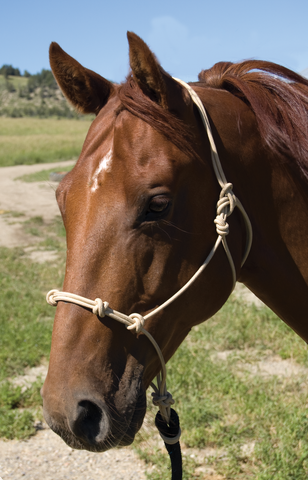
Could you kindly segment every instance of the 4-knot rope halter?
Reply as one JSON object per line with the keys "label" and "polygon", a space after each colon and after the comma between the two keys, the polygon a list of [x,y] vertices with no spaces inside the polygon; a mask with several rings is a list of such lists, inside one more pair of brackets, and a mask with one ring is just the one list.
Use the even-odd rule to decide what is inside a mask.
{"label": "4-knot rope halter", "polygon": [[125,325],[128,330],[135,330],[136,333],[142,333],[147,336],[153,345],[159,357],[162,366],[162,370],[157,377],[157,382],[158,388],[154,383],[150,383],[154,390],[152,394],[153,398],[153,403],[160,408],[161,414],[168,424],[170,417],[170,407],[174,402],[171,395],[166,388],[166,368],[164,358],[160,349],[157,343],[150,333],[144,328],[144,322],[154,314],[156,313],[157,309],[144,316],[137,313],[133,313],[128,316],[110,308],[108,302],[104,302],[99,298],[95,299],[94,301],[81,296],[66,292],[61,292],[57,290],[52,290],[47,293],[46,299],[49,304],[55,307],[59,301],[69,302],[92,310],[93,314],[97,315],[102,318],[107,315],[109,317]]}
{"label": "4-knot rope halter", "polygon": [[[226,180],[219,158],[208,118],[202,102],[194,90],[187,84],[179,79],[175,79],[187,89],[198,108],[210,142],[212,163],[217,180],[221,188],[219,199],[217,203],[217,215],[214,221],[218,237],[212,249],[203,263],[197,271],[187,283],[176,293],[161,305],[143,317],[143,316],[137,313],[133,313],[128,316],[109,307],[108,303],[103,301],[99,298],[95,299],[94,301],[75,294],[53,290],[48,293],[46,299],[50,305],[56,306],[59,301],[69,302],[92,310],[92,312],[100,317],[107,316],[124,324],[128,330],[134,330],[138,333],[142,333],[147,336],[153,345],[159,357],[162,367],[160,372],[157,377],[157,385],[150,383],[154,390],[153,397],[153,403],[158,406],[163,420],[170,425],[171,406],[174,402],[171,395],[167,390],[166,385],[166,368],[164,359],[161,351],[157,343],[150,333],[144,327],[144,322],[155,315],[155,314],[164,309],[178,298],[183,292],[187,290],[196,279],[203,272],[221,243],[222,243],[230,263],[233,279],[233,289],[236,282],[236,272],[234,264],[227,242],[226,237],[229,232],[229,226],[226,220],[229,215],[231,215],[235,207],[238,207],[243,216],[246,228],[247,238],[245,251],[242,262],[242,266],[246,260],[250,250],[252,241],[252,228],[248,217],[241,203],[232,191],[233,185]],[[178,442],[181,432],[179,428],[178,434],[171,438],[162,434],[161,435],[165,443],[171,445]]]}

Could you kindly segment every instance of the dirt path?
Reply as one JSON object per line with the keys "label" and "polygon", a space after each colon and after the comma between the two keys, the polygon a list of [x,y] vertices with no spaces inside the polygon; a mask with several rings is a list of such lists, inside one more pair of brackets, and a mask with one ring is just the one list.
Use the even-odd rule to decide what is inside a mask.
{"label": "dirt path", "polygon": [[[59,215],[58,207],[55,198],[55,191],[58,184],[53,182],[33,182],[29,183],[15,179],[27,174],[55,168],[56,172],[62,165],[69,165],[69,162],[60,162],[58,163],[16,166],[14,167],[1,167],[0,173],[0,246],[14,247],[17,246],[25,246],[33,242],[33,236],[25,234],[22,223],[30,217],[38,216],[42,216],[46,221],[51,220],[54,216]],[[6,215],[7,211],[16,214],[22,214],[22,216],[8,219]]]}

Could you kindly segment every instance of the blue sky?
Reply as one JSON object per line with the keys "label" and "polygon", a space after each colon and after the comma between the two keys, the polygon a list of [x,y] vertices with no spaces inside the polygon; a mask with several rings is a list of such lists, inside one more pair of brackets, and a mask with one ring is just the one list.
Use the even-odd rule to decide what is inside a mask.
{"label": "blue sky", "polygon": [[223,60],[237,61],[249,58],[271,60],[299,72],[308,67],[308,0],[254,0],[218,0],[214,1],[184,0],[115,0],[111,1],[97,0],[52,1],[36,0],[0,0],[1,21],[0,36],[0,66],[5,63],[35,73],[48,66],[48,48],[51,41],[55,41],[82,64],[107,78],[118,82],[123,80],[128,72],[128,46],[126,36],[127,29],[133,31],[142,37],[156,54],[162,65],[169,73],[186,81],[194,81],[201,70]]}

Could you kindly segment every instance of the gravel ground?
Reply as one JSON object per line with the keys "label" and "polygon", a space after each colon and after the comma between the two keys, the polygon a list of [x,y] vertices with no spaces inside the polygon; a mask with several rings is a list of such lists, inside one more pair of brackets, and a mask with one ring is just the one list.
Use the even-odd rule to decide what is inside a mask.
{"label": "gravel ground", "polygon": [[26,441],[0,441],[0,475],[3,480],[10,479],[18,480],[22,479],[35,480],[63,480],[67,479],[74,480],[145,480],[145,465],[130,448],[109,451],[101,454],[97,454],[85,451],[74,450],[67,446],[59,437],[47,427]]}

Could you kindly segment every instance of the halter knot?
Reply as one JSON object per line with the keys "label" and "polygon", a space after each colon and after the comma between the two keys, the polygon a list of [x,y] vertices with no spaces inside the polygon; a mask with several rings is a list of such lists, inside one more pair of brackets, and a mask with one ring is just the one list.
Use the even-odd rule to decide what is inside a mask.
{"label": "halter knot", "polygon": [[162,395],[160,395],[158,391],[154,391],[151,395],[152,395],[152,401],[155,406],[160,407],[167,408],[174,404],[175,402],[170,392],[166,392],[166,394]]}
{"label": "halter knot", "polygon": [[101,318],[105,317],[106,311],[109,305],[108,302],[103,302],[102,299],[98,298],[97,297],[94,301],[95,305],[92,308],[92,310],[93,314],[98,316]]}
{"label": "halter knot", "polygon": [[143,328],[145,320],[143,316],[137,313],[132,313],[129,317],[134,323],[126,327],[129,330],[133,330],[134,328],[137,334],[141,331],[143,330]]}
{"label": "halter knot", "polygon": [[236,197],[233,192],[233,187],[232,183],[226,183],[223,187],[220,193],[219,199],[217,203],[217,215],[224,213],[228,216],[232,213],[236,205]]}
{"label": "halter knot", "polygon": [[51,290],[47,293],[46,298],[47,303],[52,306],[57,306],[57,302],[54,298],[54,294],[59,292],[58,291],[57,289],[56,289],[52,289],[54,290]]}
{"label": "halter knot", "polygon": [[219,236],[223,237],[229,234],[229,225],[226,221],[226,219],[233,211],[236,205],[236,197],[232,191],[233,187],[232,183],[226,183],[223,187],[220,193],[219,199],[217,203],[217,210],[216,208],[217,215],[214,221],[216,225],[216,230]]}
{"label": "halter knot", "polygon": [[215,219],[214,222],[216,225],[216,230],[218,235],[222,237],[223,237],[229,234],[229,225],[226,221],[223,214],[220,214],[222,215],[218,215]]}

